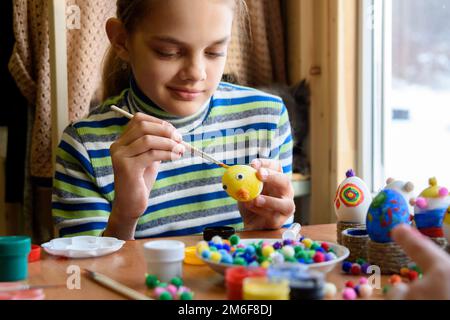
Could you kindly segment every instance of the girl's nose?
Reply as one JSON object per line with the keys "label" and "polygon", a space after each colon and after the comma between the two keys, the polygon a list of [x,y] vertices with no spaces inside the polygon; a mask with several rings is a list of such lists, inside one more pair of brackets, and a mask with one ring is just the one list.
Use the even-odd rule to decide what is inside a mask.
{"label": "girl's nose", "polygon": [[206,80],[207,75],[206,74],[206,68],[203,59],[196,57],[187,60],[183,69],[180,73],[180,76],[181,80],[186,81],[202,81]]}

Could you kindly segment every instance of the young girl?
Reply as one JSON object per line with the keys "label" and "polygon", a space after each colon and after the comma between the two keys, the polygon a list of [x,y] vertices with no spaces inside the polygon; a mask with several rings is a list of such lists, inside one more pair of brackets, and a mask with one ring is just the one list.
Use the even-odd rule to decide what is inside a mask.
{"label": "young girl", "polygon": [[[275,229],[290,223],[295,209],[290,179],[292,156],[291,130],[286,109],[281,99],[256,90],[220,82],[225,66],[227,50],[236,13],[244,5],[243,0],[117,0],[117,18],[110,19],[105,27],[114,53],[107,60],[104,76],[106,95],[113,96],[89,114],[87,118],[70,125],[65,131],[58,150],[53,195],[53,216],[61,237],[85,234],[111,236],[126,240],[136,238],[183,235],[201,232],[205,226],[228,225],[250,229]],[[257,177],[264,182],[263,192],[257,199],[247,203],[237,203],[222,190],[221,179],[224,169],[187,152],[181,143],[183,139],[229,165],[250,163],[258,171]],[[132,121],[112,110],[112,104],[134,115]]]}

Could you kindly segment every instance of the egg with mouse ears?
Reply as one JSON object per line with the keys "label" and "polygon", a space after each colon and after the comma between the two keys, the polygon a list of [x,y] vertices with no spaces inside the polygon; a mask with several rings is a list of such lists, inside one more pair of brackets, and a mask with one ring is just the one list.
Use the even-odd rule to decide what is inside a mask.
{"label": "egg with mouse ears", "polygon": [[253,200],[258,197],[261,193],[263,188],[263,182],[259,180],[256,174],[258,172],[253,168],[246,165],[236,165],[228,168],[222,177],[222,184],[223,188],[229,196],[236,200],[240,202],[248,202]]}

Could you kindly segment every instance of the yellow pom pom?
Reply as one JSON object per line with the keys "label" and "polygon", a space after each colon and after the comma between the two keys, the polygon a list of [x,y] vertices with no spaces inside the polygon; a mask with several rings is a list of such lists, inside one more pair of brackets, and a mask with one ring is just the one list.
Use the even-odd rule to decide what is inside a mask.
{"label": "yellow pom pom", "polygon": [[263,261],[260,266],[263,268],[267,268],[266,269],[270,266],[270,262],[266,260],[267,261]]}
{"label": "yellow pom pom", "polygon": [[210,258],[211,261],[218,263],[220,262],[222,257],[220,253],[218,252],[212,252]]}
{"label": "yellow pom pom", "polygon": [[264,257],[270,257],[271,254],[275,251],[273,247],[269,245],[262,247],[262,253]]}
{"label": "yellow pom pom", "polygon": [[310,248],[312,244],[313,241],[311,239],[307,238],[306,238],[302,240],[302,242],[305,246],[306,248]]}

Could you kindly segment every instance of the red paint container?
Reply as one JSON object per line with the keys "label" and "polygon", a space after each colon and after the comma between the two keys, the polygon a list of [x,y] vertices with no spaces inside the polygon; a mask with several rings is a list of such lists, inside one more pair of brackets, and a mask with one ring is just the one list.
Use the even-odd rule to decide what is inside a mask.
{"label": "red paint container", "polygon": [[238,267],[227,268],[225,274],[225,279],[227,292],[227,296],[228,300],[243,300],[242,291],[243,279],[251,277],[266,277],[266,268],[251,268],[240,266]]}

